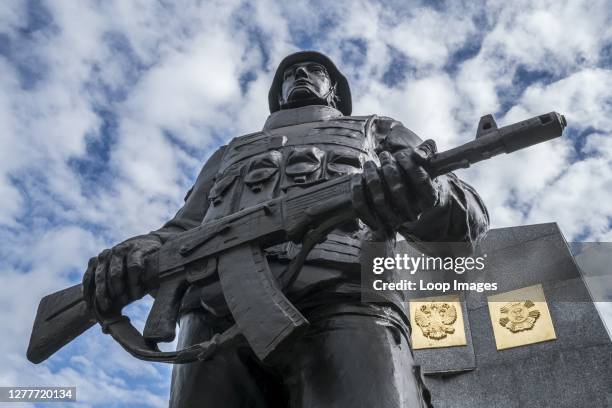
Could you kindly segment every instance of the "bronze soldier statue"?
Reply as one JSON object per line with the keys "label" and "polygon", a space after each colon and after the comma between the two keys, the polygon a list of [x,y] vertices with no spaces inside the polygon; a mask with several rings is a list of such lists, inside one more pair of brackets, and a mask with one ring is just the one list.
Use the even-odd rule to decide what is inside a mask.
{"label": "bronze soldier statue", "polygon": [[[101,310],[124,305],[145,295],[142,279],[146,257],[175,235],[257,204],[346,174],[361,173],[367,199],[353,203],[363,219],[376,220],[377,225],[349,222],[335,229],[309,253],[296,280],[283,288],[287,297],[310,322],[306,330],[269,363],[263,364],[247,346],[221,351],[206,361],[173,366],[170,407],[426,407],[427,394],[412,359],[407,312],[400,298],[378,303],[362,303],[360,293],[360,249],[365,242],[387,242],[392,248],[397,232],[411,242],[463,242],[473,245],[488,229],[488,213],[475,190],[452,174],[432,177],[423,166],[436,150],[433,141],[424,142],[414,133],[392,118],[379,116],[351,116],[351,94],[347,80],[328,57],[318,52],[307,51],[289,55],[279,65],[269,92],[270,114],[261,131],[235,138],[215,152],[206,163],[176,216],[157,231],[130,239],[104,251],[91,261],[85,279],[88,285],[95,285],[95,299]],[[233,322],[218,280],[202,284],[191,284],[181,303],[178,347],[183,348],[203,341],[231,326]],[[264,252],[274,276],[279,278],[299,249],[299,244],[288,242],[266,248]]]}
{"label": "bronze soldier statue", "polygon": [[[346,79],[327,56],[311,51],[291,54],[278,66],[269,94],[270,115],[261,131],[234,138],[210,157],[175,217],[157,231],[129,239],[91,259],[81,283],[45,296],[39,305],[27,352],[28,360],[39,364],[96,323],[135,358],[174,364],[170,407],[428,407],[430,398],[410,348],[410,325],[402,291],[385,291],[369,299],[362,273],[371,267],[369,256],[393,256],[405,243],[396,245],[397,232],[412,246],[432,255],[463,255],[471,251],[488,230],[488,212],[476,192],[451,172],[502,153],[508,153],[561,136],[567,124],[563,115],[552,112],[499,128],[490,114],[480,118],[475,140],[440,153],[432,140],[423,141],[395,119],[376,116],[351,116],[351,93]],[[150,293],[155,300],[141,334],[122,313],[122,307]],[[176,351],[159,351],[157,344],[174,340],[177,321],[181,327]]]}

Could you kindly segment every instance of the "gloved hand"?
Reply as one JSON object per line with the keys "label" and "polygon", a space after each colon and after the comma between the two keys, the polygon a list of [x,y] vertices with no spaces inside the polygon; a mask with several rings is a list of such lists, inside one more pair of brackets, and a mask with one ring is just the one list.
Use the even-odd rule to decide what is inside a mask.
{"label": "gloved hand", "polygon": [[142,298],[146,292],[142,278],[145,268],[145,257],[161,248],[161,241],[153,236],[147,235],[126,240],[110,249],[103,250],[97,257],[90,258],[83,280],[84,296],[90,307],[93,307],[94,300],[101,311],[105,311],[119,309],[135,300]]}
{"label": "gloved hand", "polygon": [[444,175],[433,179],[424,167],[429,159],[436,153],[436,146],[434,140],[428,140],[413,148],[405,148],[393,154],[384,151],[379,154],[380,168],[373,161],[369,161],[364,164],[362,187],[361,191],[353,191],[353,202],[358,213],[365,222],[375,220],[376,225],[369,225],[375,228],[382,228],[389,231],[396,231],[399,226],[404,223],[417,221],[422,214],[432,209],[441,207],[447,204],[449,199],[449,190],[448,181]]}

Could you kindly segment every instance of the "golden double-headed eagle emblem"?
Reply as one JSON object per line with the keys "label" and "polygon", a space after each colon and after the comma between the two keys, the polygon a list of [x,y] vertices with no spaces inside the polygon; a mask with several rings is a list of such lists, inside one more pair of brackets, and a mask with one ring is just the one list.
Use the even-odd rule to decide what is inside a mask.
{"label": "golden double-headed eagle emblem", "polygon": [[415,322],[420,328],[424,336],[431,339],[438,340],[442,339],[455,332],[453,325],[457,319],[457,311],[454,305],[452,305],[446,302],[431,302],[433,303],[423,304],[416,310],[415,317]]}

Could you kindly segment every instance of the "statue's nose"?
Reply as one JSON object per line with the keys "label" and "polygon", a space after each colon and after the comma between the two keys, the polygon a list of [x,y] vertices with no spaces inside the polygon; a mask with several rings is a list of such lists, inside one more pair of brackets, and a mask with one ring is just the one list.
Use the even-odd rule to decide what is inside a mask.
{"label": "statue's nose", "polygon": [[296,78],[308,78],[308,73],[305,67],[298,67],[295,74]]}

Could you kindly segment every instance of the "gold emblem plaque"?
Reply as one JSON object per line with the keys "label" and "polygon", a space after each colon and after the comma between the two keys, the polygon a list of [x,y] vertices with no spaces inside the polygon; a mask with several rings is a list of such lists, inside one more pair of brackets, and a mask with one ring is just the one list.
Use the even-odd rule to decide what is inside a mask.
{"label": "gold emblem plaque", "polygon": [[458,295],[450,295],[448,296],[434,297],[414,299],[409,302],[409,307],[410,319],[412,328],[411,339],[413,349],[421,349],[436,348],[456,346],[463,346],[467,344],[462,310],[460,300]]}
{"label": "gold emblem plaque", "polygon": [[527,345],[556,339],[556,335],[548,307],[541,284],[494,295],[488,297],[488,304],[497,350]]}

